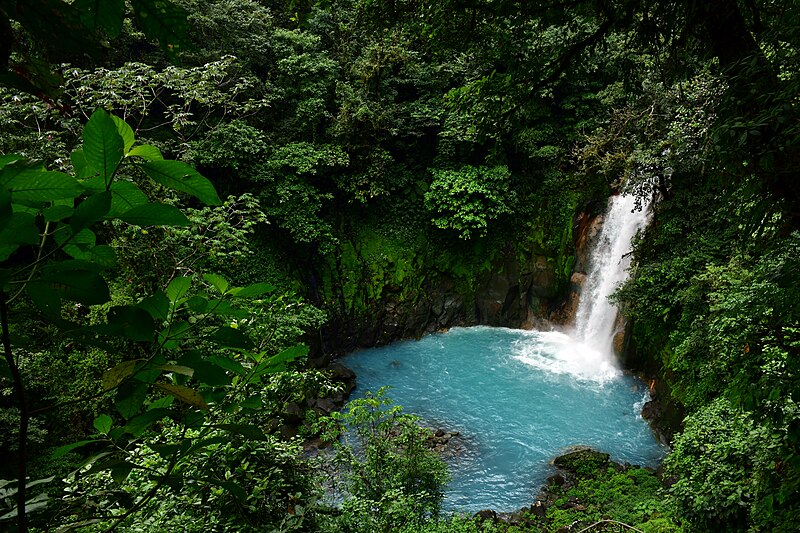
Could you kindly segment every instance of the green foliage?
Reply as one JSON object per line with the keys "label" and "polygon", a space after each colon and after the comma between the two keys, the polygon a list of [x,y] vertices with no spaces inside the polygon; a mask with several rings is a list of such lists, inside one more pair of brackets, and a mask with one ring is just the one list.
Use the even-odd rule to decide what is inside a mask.
{"label": "green foliage", "polygon": [[516,196],[510,182],[511,174],[507,167],[502,166],[492,167],[480,167],[464,166],[457,170],[433,170],[433,180],[425,196],[425,206],[433,216],[432,221],[438,228],[455,230],[462,239],[487,236],[489,223],[503,215],[511,213]]}
{"label": "green foliage", "polygon": [[391,406],[391,400],[386,397],[386,388],[374,394],[367,394],[364,398],[351,401],[344,412],[332,414],[325,424],[324,439],[334,442],[336,464],[345,469],[345,499],[342,505],[342,515],[334,520],[330,527],[334,531],[393,531],[406,527],[417,526],[438,515],[443,495],[443,488],[449,478],[445,464],[426,444],[429,432],[418,426],[416,417],[402,413],[400,406]]}

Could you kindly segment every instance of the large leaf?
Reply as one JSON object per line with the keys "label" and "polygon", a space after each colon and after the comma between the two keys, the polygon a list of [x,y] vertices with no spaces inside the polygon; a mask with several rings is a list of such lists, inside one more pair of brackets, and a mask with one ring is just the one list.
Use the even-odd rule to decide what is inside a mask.
{"label": "large leaf", "polygon": [[168,298],[173,304],[186,294],[190,287],[191,286],[192,278],[187,276],[177,276],[169,284],[166,290],[166,294]]}
{"label": "large leaf", "polygon": [[230,290],[229,294],[234,297],[256,297],[274,291],[275,287],[267,283],[259,282],[243,287],[238,287]]}
{"label": "large leaf", "polygon": [[135,437],[139,437],[151,425],[155,422],[161,420],[170,415],[171,411],[166,408],[155,408],[133,418],[128,421],[124,428],[126,432],[130,433]]}
{"label": "large leaf", "polygon": [[227,290],[229,285],[228,281],[223,277],[219,275],[211,273],[207,273],[203,275],[204,279],[217,289],[220,293],[224,294]]}
{"label": "large leaf", "polygon": [[61,261],[45,266],[42,270],[42,275],[39,279],[32,281],[30,285],[37,285],[44,289],[51,290],[61,298],[65,300],[70,300],[87,305],[94,305],[104,303],[111,299],[106,282],[97,272],[97,268],[91,264],[80,261]]}
{"label": "large leaf", "polygon": [[112,424],[112,420],[110,416],[106,414],[101,414],[96,417],[93,423],[94,428],[101,434],[107,434],[111,430]]}
{"label": "large leaf", "polygon": [[115,401],[115,405],[120,414],[127,419],[131,419],[140,411],[146,397],[149,387],[146,383],[142,383],[137,381],[127,381],[121,385],[117,391]]}
{"label": "large leaf", "polygon": [[80,447],[97,442],[94,440],[84,440],[62,446],[53,451],[50,458],[56,459]]}
{"label": "large leaf", "polygon": [[110,185],[113,175],[122,159],[124,154],[124,140],[118,131],[117,126],[111,117],[103,110],[98,108],[91,116],[83,131],[83,152],[88,164],[103,177],[106,188]]}
{"label": "large leaf", "polygon": [[82,181],[97,175],[93,168],[88,162],[82,148],[77,148],[70,155],[70,159],[72,163],[75,176]]}
{"label": "large leaf", "polygon": [[123,181],[117,180],[111,185],[112,201],[111,209],[108,214],[109,217],[116,217],[131,210],[133,208],[144,205],[148,203],[148,198],[139,188],[135,183],[128,181]]}
{"label": "large leaf", "polygon": [[155,327],[153,319],[147,311],[139,307],[133,306],[115,306],[109,311],[107,319],[107,324],[101,326],[100,332],[106,332],[112,335],[123,336],[135,341],[152,341],[155,333]]}
{"label": "large leaf", "polygon": [[148,176],[155,181],[169,188],[189,194],[209,205],[220,205],[221,201],[211,182],[200,174],[188,164],[179,161],[169,160],[156,160],[142,163],[141,167]]}
{"label": "large leaf", "polygon": [[225,326],[218,329],[212,334],[211,338],[219,344],[223,346],[235,348],[250,348],[252,345],[252,341],[243,333],[237,329]]}
{"label": "large leaf", "polygon": [[125,4],[124,0],[75,0],[72,5],[80,12],[80,19],[87,28],[94,33],[100,30],[104,31],[107,36],[113,39],[117,37],[121,32],[125,15]]}
{"label": "large leaf", "polygon": [[102,381],[103,390],[108,391],[119,385],[124,381],[132,376],[136,370],[139,360],[128,360],[130,361],[125,361],[115,366],[103,374]]}
{"label": "large leaf", "polygon": [[35,219],[33,215],[26,213],[13,213],[3,229],[0,233],[0,261],[5,261],[20,245],[34,245],[39,243],[39,231],[35,224]]}
{"label": "large leaf", "polygon": [[124,143],[123,150],[124,154],[127,154],[131,149],[135,141],[135,135],[133,130],[129,124],[121,118],[115,115],[110,115],[110,116],[117,128],[117,131],[122,138]]}
{"label": "large leaf", "polygon": [[178,399],[188,404],[201,409],[208,409],[208,406],[205,400],[201,394],[195,390],[185,386],[170,384],[172,383],[157,383],[156,386]]}
{"label": "large leaf", "polygon": [[167,320],[170,307],[170,301],[164,293],[159,291],[139,302],[136,306],[148,312],[154,320],[161,322]]}
{"label": "large leaf", "polygon": [[77,233],[103,218],[109,211],[111,207],[112,195],[110,191],[104,191],[93,195],[85,199],[75,208],[73,216],[70,219],[70,225],[73,232]]}
{"label": "large leaf", "polygon": [[184,9],[166,0],[131,0],[138,25],[148,37],[157,39],[162,49],[172,61],[176,60],[178,53],[188,46],[187,32],[189,27],[187,22],[188,12]]}
{"label": "large leaf", "polygon": [[125,156],[128,157],[137,156],[149,161],[156,160],[162,160],[164,159],[159,149],[152,145],[145,144],[133,147]]}
{"label": "large leaf", "polygon": [[173,206],[165,204],[153,203],[138,206],[131,209],[118,216],[119,219],[130,224],[138,226],[188,226],[192,224],[189,220],[180,210]]}
{"label": "large leaf", "polygon": [[38,203],[64,199],[71,199],[80,195],[83,189],[76,179],[66,174],[60,172],[31,169],[27,169],[17,174],[5,184],[12,191],[12,198],[14,202],[26,203],[30,202]]}

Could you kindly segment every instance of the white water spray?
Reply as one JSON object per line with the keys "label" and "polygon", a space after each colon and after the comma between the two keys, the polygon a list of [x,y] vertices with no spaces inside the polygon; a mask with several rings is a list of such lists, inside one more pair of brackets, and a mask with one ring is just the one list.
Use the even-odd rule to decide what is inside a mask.
{"label": "white water spray", "polygon": [[604,382],[612,380],[621,374],[613,350],[614,329],[617,317],[617,309],[607,299],[626,278],[630,260],[629,256],[632,238],[649,223],[649,209],[646,205],[641,209],[636,209],[636,197],[619,195],[610,198],[602,227],[592,246],[589,257],[590,266],[581,294],[571,335],[557,332],[536,332],[537,342],[521,344],[517,349],[516,358],[529,365],[555,374],[569,374],[582,381]]}
{"label": "white water spray", "polygon": [[636,198],[632,195],[618,195],[610,198],[604,222],[590,253],[589,260],[590,267],[581,294],[576,314],[573,335],[578,340],[599,352],[614,365],[613,341],[617,310],[609,301],[609,297],[618,286],[627,279],[630,260],[631,243],[637,232],[646,227],[649,222],[649,209],[646,205],[636,210]]}

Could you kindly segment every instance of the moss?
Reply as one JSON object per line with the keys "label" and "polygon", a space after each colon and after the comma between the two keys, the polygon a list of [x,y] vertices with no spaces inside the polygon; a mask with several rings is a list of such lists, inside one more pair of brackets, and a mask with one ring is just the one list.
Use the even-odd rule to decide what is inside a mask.
{"label": "moss", "polygon": [[588,477],[596,475],[599,470],[604,469],[608,467],[610,458],[609,454],[599,452],[589,449],[583,449],[567,453],[558,457],[554,460],[554,464],[571,472],[580,477]]}

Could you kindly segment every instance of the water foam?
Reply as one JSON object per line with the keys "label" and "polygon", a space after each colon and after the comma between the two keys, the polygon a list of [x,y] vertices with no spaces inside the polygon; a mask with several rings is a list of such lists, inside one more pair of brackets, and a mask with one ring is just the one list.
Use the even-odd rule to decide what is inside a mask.
{"label": "water foam", "polygon": [[615,379],[623,373],[600,351],[564,333],[553,331],[547,332],[534,332],[533,339],[515,343],[513,350],[515,359],[534,368],[553,374],[568,375],[582,382],[592,382],[603,384]]}

